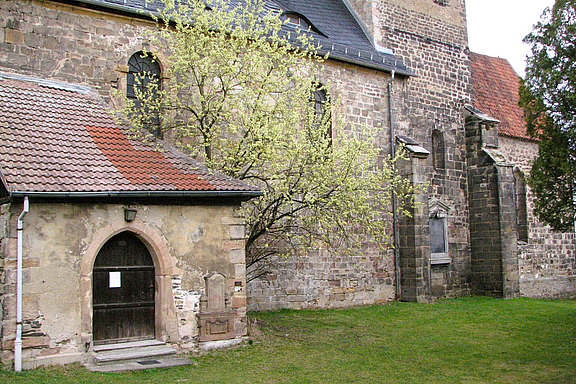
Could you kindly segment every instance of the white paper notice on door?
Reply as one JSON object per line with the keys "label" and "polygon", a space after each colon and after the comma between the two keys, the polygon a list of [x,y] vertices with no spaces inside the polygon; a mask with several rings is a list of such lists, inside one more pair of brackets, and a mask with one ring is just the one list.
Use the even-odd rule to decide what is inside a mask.
{"label": "white paper notice on door", "polygon": [[109,288],[120,288],[121,286],[121,272],[117,271],[113,272],[109,272]]}

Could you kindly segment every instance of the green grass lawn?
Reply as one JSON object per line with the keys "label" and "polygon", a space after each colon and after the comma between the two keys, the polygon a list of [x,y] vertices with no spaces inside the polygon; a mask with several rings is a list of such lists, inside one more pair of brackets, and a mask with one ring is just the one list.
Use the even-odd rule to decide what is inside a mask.
{"label": "green grass lawn", "polygon": [[250,317],[259,327],[253,334],[254,343],[232,350],[215,352],[206,356],[193,358],[194,366],[116,374],[92,373],[77,365],[28,371],[17,375],[11,372],[0,371],[0,382],[64,383],[69,382],[100,383],[384,383],[576,383],[576,301],[502,300],[483,298],[468,298],[442,301],[432,305],[404,303],[341,310],[289,311],[252,313]]}

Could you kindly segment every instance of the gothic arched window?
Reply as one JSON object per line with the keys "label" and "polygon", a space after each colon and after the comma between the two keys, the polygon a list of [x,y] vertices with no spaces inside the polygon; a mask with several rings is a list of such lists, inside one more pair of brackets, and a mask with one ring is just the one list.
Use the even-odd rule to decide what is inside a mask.
{"label": "gothic arched window", "polygon": [[150,54],[146,54],[140,51],[132,55],[129,60],[128,63],[129,70],[127,78],[127,97],[135,100],[137,95],[135,89],[141,92],[145,91],[148,86],[152,83],[158,84],[158,88],[160,88],[161,82],[161,69],[159,63],[153,59]]}
{"label": "gothic arched window", "polygon": [[516,194],[515,198],[517,217],[517,225],[518,239],[519,241],[528,242],[528,228],[527,205],[527,197],[525,180],[524,175],[518,168],[514,173],[515,183],[515,190]]}
{"label": "gothic arched window", "polygon": [[[126,94],[127,98],[133,100],[136,109],[141,109],[142,105],[141,100],[138,99],[139,95],[145,95],[148,90],[154,93],[161,88],[161,68],[159,64],[150,53],[146,53],[139,51],[132,55],[128,61],[127,88]],[[157,110],[148,114],[143,111],[142,116],[147,120],[144,124],[152,134],[161,138],[161,133],[159,125],[159,114]]]}
{"label": "gothic arched window", "polygon": [[320,83],[312,93],[310,102],[313,103],[314,109],[314,120],[315,124],[319,125],[324,124],[327,126],[326,134],[328,138],[332,138],[332,129],[330,116],[330,112],[331,111],[327,110],[328,104],[328,95],[326,91]]}
{"label": "gothic arched window", "polygon": [[434,129],[432,133],[432,154],[433,166],[435,170],[445,170],[445,151],[444,138],[442,132],[436,129]]}

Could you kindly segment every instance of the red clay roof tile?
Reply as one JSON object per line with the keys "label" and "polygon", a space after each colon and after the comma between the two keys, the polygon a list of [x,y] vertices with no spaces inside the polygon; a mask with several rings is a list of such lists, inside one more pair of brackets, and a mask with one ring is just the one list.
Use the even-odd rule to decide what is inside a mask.
{"label": "red clay roof tile", "polygon": [[117,124],[112,114],[96,95],[42,86],[38,80],[6,78],[0,76],[0,170],[10,192],[70,192],[139,191],[258,191],[243,182],[212,172],[204,166],[169,147],[162,152],[156,151],[151,145],[129,138],[127,127]]}
{"label": "red clay roof tile", "polygon": [[520,79],[506,59],[492,57],[475,53],[471,54],[473,93],[473,103],[474,107],[491,116],[501,121],[499,128],[499,134],[510,137],[526,139],[531,139],[527,133],[522,108],[518,106],[519,96]]}

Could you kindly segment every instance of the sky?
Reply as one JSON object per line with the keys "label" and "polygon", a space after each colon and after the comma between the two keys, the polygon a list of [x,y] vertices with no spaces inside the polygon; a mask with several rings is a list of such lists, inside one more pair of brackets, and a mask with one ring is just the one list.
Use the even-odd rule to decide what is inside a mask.
{"label": "sky", "polygon": [[546,7],[550,7],[554,4],[554,0],[466,0],[469,46],[472,52],[503,58],[507,59],[518,74],[523,77],[524,73],[526,56],[530,51],[529,46],[522,42],[523,38],[532,31],[532,26],[538,22],[542,13]]}

